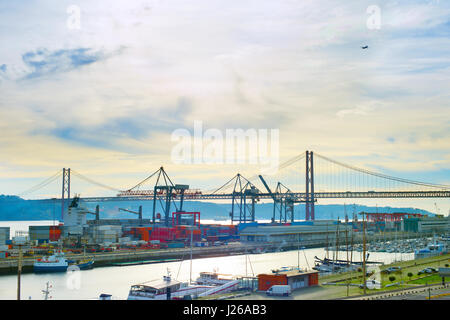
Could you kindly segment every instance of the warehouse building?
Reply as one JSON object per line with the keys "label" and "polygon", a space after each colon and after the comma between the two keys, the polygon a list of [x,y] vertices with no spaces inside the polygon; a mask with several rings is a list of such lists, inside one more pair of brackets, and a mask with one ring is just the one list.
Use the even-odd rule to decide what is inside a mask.
{"label": "warehouse building", "polygon": [[350,224],[337,223],[337,221],[321,220],[319,221],[311,221],[292,223],[288,225],[268,225],[250,224],[247,227],[243,226],[239,233],[241,243],[242,242],[252,243],[256,242],[285,243],[294,243],[299,241],[303,244],[312,244],[327,240],[332,241],[336,238],[336,234],[339,233],[339,238],[344,240],[346,231],[349,236],[352,229]]}
{"label": "warehouse building", "polygon": [[5,245],[6,243],[10,238],[10,228],[8,227],[0,227],[0,245]]}
{"label": "warehouse building", "polygon": [[319,285],[318,284],[319,275],[318,271],[309,271],[291,270],[287,271],[278,272],[271,274],[258,274],[258,291],[266,291],[274,285],[290,285],[292,291],[302,288]]}
{"label": "warehouse building", "polygon": [[450,217],[436,216],[438,217],[428,217],[414,218],[404,219],[402,222],[402,231],[409,232],[422,232],[426,233],[437,232],[447,233],[450,232]]}

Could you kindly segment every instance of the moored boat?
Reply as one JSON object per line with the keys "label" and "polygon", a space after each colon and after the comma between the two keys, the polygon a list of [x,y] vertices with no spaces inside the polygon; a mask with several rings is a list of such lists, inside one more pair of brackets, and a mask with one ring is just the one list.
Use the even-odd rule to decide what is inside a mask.
{"label": "moored boat", "polygon": [[62,252],[57,252],[50,256],[46,256],[42,258],[35,261],[33,265],[33,269],[35,273],[60,272],[66,272],[69,265],[69,263]]}
{"label": "moored boat", "polygon": [[445,245],[442,243],[432,243],[434,244],[430,244],[426,247],[415,251],[415,259],[419,259],[429,257],[440,255],[447,253],[447,249]]}
{"label": "moored boat", "polygon": [[76,266],[81,270],[85,270],[92,269],[94,266],[94,260],[92,259],[84,259],[79,261],[74,264]]}
{"label": "moored boat", "polygon": [[200,276],[195,283],[191,284],[171,279],[170,273],[161,280],[156,280],[145,282],[140,284],[132,285],[129,292],[128,300],[167,300],[192,299],[192,297],[196,297],[207,296],[229,292],[237,289],[239,284],[238,280],[219,278],[217,273],[202,272]]}
{"label": "moored boat", "polygon": [[163,277],[163,280],[154,280],[134,285],[131,286],[128,297],[128,300],[159,300],[182,299],[188,296],[195,296],[205,292],[214,287],[209,285],[190,285],[186,282],[177,281],[172,279],[168,272],[168,275]]}

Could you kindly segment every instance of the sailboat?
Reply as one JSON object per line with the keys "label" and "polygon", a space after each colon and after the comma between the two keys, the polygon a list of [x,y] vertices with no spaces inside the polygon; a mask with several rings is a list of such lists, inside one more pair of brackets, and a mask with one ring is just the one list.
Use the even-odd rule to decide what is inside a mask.
{"label": "sailboat", "polygon": [[316,261],[315,265],[312,269],[316,270],[323,273],[331,273],[337,271],[342,267],[336,263],[337,257],[336,259],[336,255],[338,248],[338,241],[337,234],[338,228],[336,231],[336,249],[333,253],[333,259],[329,259],[329,250],[328,229],[328,222],[326,225],[327,230],[326,235],[326,254],[324,258],[325,259],[321,259],[316,256],[315,257]]}

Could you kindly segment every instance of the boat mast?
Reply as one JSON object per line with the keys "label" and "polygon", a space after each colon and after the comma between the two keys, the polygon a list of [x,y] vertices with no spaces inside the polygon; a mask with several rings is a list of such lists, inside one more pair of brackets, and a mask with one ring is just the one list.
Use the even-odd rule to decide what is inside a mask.
{"label": "boat mast", "polygon": [[46,285],[46,289],[41,291],[43,292],[45,296],[44,295],[44,300],[48,300],[48,296],[50,292],[49,287],[50,289],[49,282],[47,282]]}
{"label": "boat mast", "polygon": [[298,255],[298,270],[300,267],[300,235],[298,232],[298,251],[297,249]]}
{"label": "boat mast", "polygon": [[346,211],[345,202],[344,204],[345,222],[345,233],[346,249],[347,267],[349,266],[349,254],[348,249],[349,251],[348,242],[348,217]]}
{"label": "boat mast", "polygon": [[365,229],[366,231],[365,219],[365,215],[363,212],[363,280],[364,296],[366,293],[366,234]]}
{"label": "boat mast", "polygon": [[329,259],[329,246],[328,231],[328,222],[327,220],[326,229],[326,259]]}
{"label": "boat mast", "polygon": [[346,250],[347,264],[347,268],[349,265],[349,253],[348,238],[348,232],[347,227],[345,231],[346,245]]}
{"label": "boat mast", "polygon": [[193,237],[193,226],[191,226],[191,230],[190,245],[190,277],[189,284],[193,283],[192,282],[192,253]]}
{"label": "boat mast", "polygon": [[352,260],[354,247],[354,240],[353,242],[354,238],[353,227],[352,225],[351,236],[351,247],[350,260],[350,264],[352,264]]}
{"label": "boat mast", "polygon": [[335,264],[337,264],[337,260],[339,260],[339,215],[338,217],[336,231],[336,255]]}

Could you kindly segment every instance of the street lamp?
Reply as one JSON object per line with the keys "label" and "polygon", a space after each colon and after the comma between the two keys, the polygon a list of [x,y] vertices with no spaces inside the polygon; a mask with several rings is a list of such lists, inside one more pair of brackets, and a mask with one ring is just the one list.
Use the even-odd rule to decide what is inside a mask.
{"label": "street lamp", "polygon": [[25,236],[15,236],[13,239],[13,244],[17,246],[18,246],[18,268],[17,289],[17,300],[21,300],[21,294],[20,296],[21,290],[21,282],[22,262],[22,246],[23,246],[27,244],[27,237]]}

